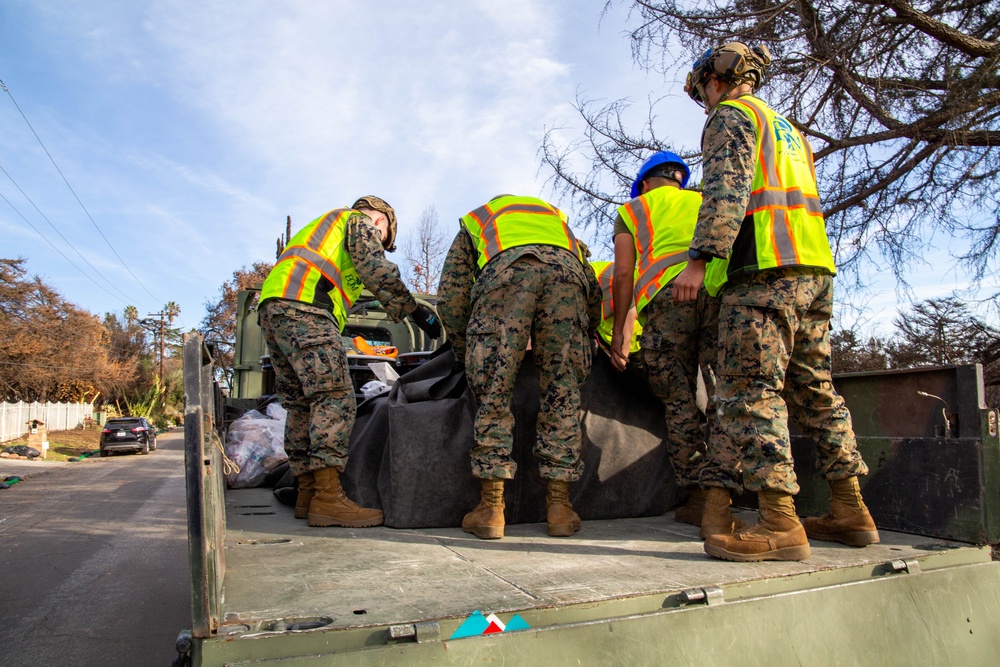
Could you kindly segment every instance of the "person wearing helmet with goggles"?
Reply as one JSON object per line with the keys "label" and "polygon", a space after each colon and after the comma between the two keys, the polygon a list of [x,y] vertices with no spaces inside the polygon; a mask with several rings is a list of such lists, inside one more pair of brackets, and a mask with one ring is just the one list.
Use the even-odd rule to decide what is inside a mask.
{"label": "person wearing helmet with goggles", "polygon": [[[766,48],[732,42],[704,53],[688,75],[685,90],[708,114],[702,137],[703,171],[703,201],[689,250],[690,262],[674,281],[673,295],[680,303],[696,299],[709,259],[728,258],[726,282],[722,288],[719,321],[720,350],[716,396],[721,425],[741,462],[744,488],[758,493],[759,522],[734,533],[710,536],[704,550],[712,556],[733,561],[802,560],[810,556],[809,538],[861,547],[879,541],[878,531],[861,495],[858,477],[869,472],[857,449],[849,411],[832,386],[829,332],[836,269],[825,228],[811,148],[803,133],[756,96],[772,58]],[[831,511],[826,516],[798,519],[793,500],[799,489],[794,470],[787,419],[792,418],[816,444],[818,469],[831,488]]]}
{"label": "person wearing helmet with goggles", "polygon": [[310,526],[368,527],[383,523],[382,511],[360,507],[345,496],[339,477],[347,462],[348,444],[355,420],[356,404],[341,333],[351,308],[366,286],[396,322],[409,316],[431,339],[441,336],[441,326],[434,311],[417,303],[401,280],[398,267],[385,258],[385,250],[395,250],[396,218],[393,208],[379,197],[368,196],[358,199],[351,207],[332,210],[305,226],[290,239],[262,286],[259,319],[275,371],[276,391],[287,414],[283,445],[299,487],[294,517],[307,520]]}
{"label": "person wearing helmet with goggles", "polygon": [[[676,521],[700,526],[702,538],[720,531],[730,532],[743,525],[732,516],[730,490],[739,492],[735,458],[728,474],[720,472],[726,467],[713,453],[732,449],[715,446],[720,434],[713,404],[713,371],[717,355],[718,300],[714,296],[716,278],[725,279],[725,260],[712,261],[710,275],[693,302],[675,303],[667,286],[684,268],[701,200],[700,193],[686,188],[691,172],[683,157],[668,151],[655,152],[640,168],[631,189],[632,200],[619,208],[614,229],[615,266],[612,286],[614,301],[614,322],[611,347],[612,363],[619,370],[626,370],[628,356],[622,352],[628,309],[617,305],[634,303],[642,328],[640,348],[650,390],[664,404],[668,449],[679,486],[688,490],[688,501],[675,512]],[[699,367],[710,395],[707,413],[710,443],[706,443],[703,421],[696,401]]]}

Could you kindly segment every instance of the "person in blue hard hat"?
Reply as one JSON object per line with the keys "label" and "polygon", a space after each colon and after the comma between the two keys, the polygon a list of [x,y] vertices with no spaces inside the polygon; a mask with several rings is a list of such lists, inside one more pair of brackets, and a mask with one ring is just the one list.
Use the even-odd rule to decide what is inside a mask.
{"label": "person in blue hard hat", "polygon": [[[702,198],[698,191],[686,189],[691,170],[681,156],[665,150],[654,154],[640,168],[631,189],[632,200],[619,208],[614,230],[615,263],[613,289],[615,319],[611,345],[612,363],[620,370],[625,370],[629,358],[622,352],[628,307],[617,308],[634,300],[642,330],[640,345],[650,389],[664,405],[668,447],[679,485],[688,490],[688,501],[676,511],[675,520],[700,526],[702,538],[720,531],[729,533],[743,525],[732,516],[730,491],[740,491],[732,482],[737,479],[735,458],[726,463],[715,458],[713,442],[721,436],[714,408],[714,367],[717,362],[718,318],[719,304],[714,295],[725,276],[725,260],[718,260],[710,266],[695,301],[675,303],[667,286],[684,269]],[[706,443],[704,420],[696,402],[699,368],[707,388],[708,402],[706,413],[709,435]]]}

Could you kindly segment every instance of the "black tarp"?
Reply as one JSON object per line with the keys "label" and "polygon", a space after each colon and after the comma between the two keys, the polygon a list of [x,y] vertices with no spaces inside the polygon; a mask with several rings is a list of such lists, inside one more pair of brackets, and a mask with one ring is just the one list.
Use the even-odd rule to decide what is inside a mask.
{"label": "black tarp", "polygon": [[[361,402],[350,444],[350,458],[343,477],[346,493],[362,506],[382,508],[387,526],[402,528],[459,526],[463,515],[477,505],[479,484],[472,476],[468,453],[473,441],[474,400],[462,373],[453,371],[453,354],[447,350],[399,379],[389,394]],[[596,354],[591,375],[582,390],[584,471],[582,479],[571,486],[571,501],[583,520],[660,515],[682,498],[666,452],[663,408],[636,374],[615,372],[605,354]],[[514,396],[516,478],[506,484],[506,517],[509,524],[545,521],[545,486],[532,453],[539,402],[537,372],[529,351],[518,376]]]}

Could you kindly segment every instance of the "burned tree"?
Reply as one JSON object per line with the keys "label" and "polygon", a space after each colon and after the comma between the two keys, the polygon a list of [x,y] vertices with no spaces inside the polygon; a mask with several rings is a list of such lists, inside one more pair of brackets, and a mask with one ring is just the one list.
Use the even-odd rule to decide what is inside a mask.
{"label": "burned tree", "polygon": [[[878,252],[898,275],[926,250],[934,233],[966,241],[952,255],[977,280],[995,268],[1000,236],[1000,197],[994,183],[1000,161],[1000,2],[931,1],[927,2],[818,0],[754,1],[717,0],[705,3],[635,1],[630,17],[637,22],[630,36],[637,65],[673,78],[674,93],[680,93],[682,80],[697,55],[731,39],[768,46],[775,57],[761,95],[800,128],[813,145],[829,233],[840,267],[852,267],[867,253]],[[668,149],[696,159],[700,149],[694,137],[682,146],[670,145],[657,135],[659,100],[650,100],[648,120],[640,127],[628,127],[622,116],[630,104],[622,99],[602,107],[578,98],[577,109],[586,125],[584,138],[568,145],[559,143],[556,131],[547,132],[542,150],[542,162],[552,169],[554,190],[572,198],[586,224],[605,225],[623,199],[637,166],[650,151]],[[575,173],[571,167],[581,156],[592,163],[590,173]]]}

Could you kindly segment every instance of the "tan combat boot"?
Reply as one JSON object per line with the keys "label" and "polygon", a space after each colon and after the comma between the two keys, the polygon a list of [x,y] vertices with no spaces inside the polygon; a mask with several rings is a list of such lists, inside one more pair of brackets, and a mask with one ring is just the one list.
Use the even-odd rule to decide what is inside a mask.
{"label": "tan combat boot", "polygon": [[700,524],[701,528],[700,535],[703,540],[711,535],[720,534],[731,535],[744,527],[744,523],[733,515],[731,508],[732,501],[730,491],[723,487],[709,487],[706,492],[705,505]]}
{"label": "tan combat boot", "polygon": [[295,519],[307,519],[310,504],[315,492],[315,478],[313,472],[308,472],[296,477],[298,488],[294,513]]}
{"label": "tan combat boot", "polygon": [[477,507],[463,518],[462,527],[465,532],[473,534],[482,539],[498,539],[503,537],[505,524],[504,511],[505,507],[504,498],[504,479],[481,479],[481,501]]}
{"label": "tan combat boot", "polygon": [[704,549],[709,555],[726,560],[744,562],[768,560],[799,561],[809,558],[811,551],[806,534],[795,512],[793,498],[789,493],[773,490],[759,491],[760,518],[758,523],[743,529],[731,535],[723,534],[711,535],[706,539]]}
{"label": "tan combat boot", "polygon": [[876,526],[862,498],[857,476],[841,480],[830,480],[831,495],[830,512],[824,516],[803,518],[802,523],[809,537],[817,540],[839,542],[850,546],[859,547],[880,542]]}
{"label": "tan combat boot", "polygon": [[677,508],[675,515],[675,521],[689,524],[697,526],[701,526],[703,511],[704,513],[707,491],[697,486],[688,488],[689,495],[687,502],[683,505]]}
{"label": "tan combat boot", "polygon": [[549,536],[570,536],[581,529],[581,522],[579,516],[572,508],[569,502],[569,482],[553,480],[547,480],[547,527]]}
{"label": "tan combat boot", "polygon": [[367,527],[380,525],[384,522],[382,510],[362,508],[348,498],[343,491],[337,468],[327,468],[314,471],[315,489],[307,514],[308,525],[316,527],[334,526],[353,527]]}

